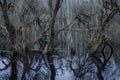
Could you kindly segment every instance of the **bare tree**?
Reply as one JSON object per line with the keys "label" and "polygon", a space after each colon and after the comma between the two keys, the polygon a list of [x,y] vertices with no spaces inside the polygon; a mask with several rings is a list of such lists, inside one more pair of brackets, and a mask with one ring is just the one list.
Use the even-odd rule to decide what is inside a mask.
{"label": "bare tree", "polygon": [[[111,57],[113,53],[113,49],[111,45],[107,43],[109,42],[106,41],[105,35],[103,34],[105,27],[114,16],[115,15],[118,13],[119,9],[118,5],[117,7],[116,4],[117,6],[116,0],[110,0],[110,4],[105,6],[106,5],[103,6],[105,7],[101,9],[101,15],[99,21],[98,29],[93,38],[90,42],[91,43],[87,46],[89,46],[90,53],[91,59],[92,57],[93,62],[97,67],[97,76],[99,80],[104,80],[103,76],[102,75],[102,71],[104,71],[105,67],[107,64],[107,63]],[[103,61],[104,59],[103,63],[100,58],[96,56],[97,54],[97,52],[102,45],[105,45],[103,46],[107,45],[109,46],[111,51],[110,50],[110,54],[108,58],[105,57],[104,51],[105,47],[104,46],[101,53],[103,56]],[[106,12],[106,8],[107,10],[109,6],[110,9],[108,10],[110,10],[107,14]],[[105,1],[103,0],[103,3],[105,4]]]}
{"label": "bare tree", "polygon": [[61,6],[62,2],[62,0],[57,0],[55,4],[55,7],[53,7],[53,1],[51,0],[49,0],[48,4],[49,8],[49,26],[50,32],[48,44],[46,45],[42,53],[45,55],[45,60],[46,60],[48,65],[50,68],[51,75],[50,80],[55,80],[55,77],[56,73],[55,68],[53,62],[52,45],[53,47],[55,35],[55,21],[58,11]]}
{"label": "bare tree", "polygon": [[11,71],[12,69],[11,73],[10,80],[16,80],[17,78],[17,71],[18,73],[17,66],[17,61],[18,53],[16,49],[16,32],[15,28],[11,22],[10,21],[8,14],[8,5],[7,0],[2,1],[4,2],[0,1],[0,5],[1,7],[4,20],[8,33],[9,31],[9,36],[11,41],[12,47],[11,45],[11,49],[13,53],[13,54],[11,58],[11,69],[12,67]]}

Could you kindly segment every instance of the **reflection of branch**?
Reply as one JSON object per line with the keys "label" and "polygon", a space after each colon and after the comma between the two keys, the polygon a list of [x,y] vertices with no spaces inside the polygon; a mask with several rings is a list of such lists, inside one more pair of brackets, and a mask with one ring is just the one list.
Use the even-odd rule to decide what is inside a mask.
{"label": "reflection of branch", "polygon": [[[49,70],[49,66],[47,65],[47,62],[46,63],[45,56],[43,54],[42,51],[29,51],[34,53],[34,52],[38,52],[38,54],[33,54],[37,56],[40,55],[42,58],[41,60],[39,60],[38,68],[39,66],[42,66],[40,65],[41,64],[41,60],[44,60],[44,63]],[[31,66],[33,63],[34,59],[32,58],[31,61],[29,62],[29,66]],[[31,70],[36,71],[36,69],[38,70],[37,68],[36,69],[34,69],[32,67],[30,67]],[[23,64],[23,60],[21,60]],[[23,56],[22,54],[21,56]],[[33,56],[32,57],[33,57]]]}
{"label": "reflection of branch", "polygon": [[111,45],[107,42],[106,41],[106,45],[110,48],[110,52],[108,57],[106,56],[105,55],[105,51],[104,53],[105,47],[105,45],[102,50],[102,54],[104,59],[104,62],[103,63],[105,67],[106,65],[112,56],[113,54],[113,49]]}
{"label": "reflection of branch", "polygon": [[[30,67],[30,69],[36,72],[40,70],[41,66],[41,63],[42,59],[40,62],[40,59],[36,68],[34,68]],[[30,66],[31,66],[31,65],[30,64]]]}
{"label": "reflection of branch", "polygon": [[1,69],[0,70],[1,71],[6,70],[9,66],[10,68],[11,62],[8,64],[6,64],[3,60],[1,61],[5,66],[5,67]]}
{"label": "reflection of branch", "polygon": [[[31,67],[29,68],[37,73],[38,70],[39,72],[42,65],[41,63],[42,59],[41,60],[40,59],[36,68],[33,68]],[[41,74],[42,74],[47,77],[47,75],[45,75],[41,70]]]}
{"label": "reflection of branch", "polygon": [[[81,78],[82,77],[91,70],[91,67],[90,66],[94,63],[89,62],[88,63],[89,59],[88,57],[84,62],[85,63],[81,64],[80,59],[77,64],[78,64],[78,68],[76,69],[75,70],[72,66],[72,60],[70,63],[70,68],[74,73],[75,76]],[[87,67],[86,68],[86,66],[87,66]]]}

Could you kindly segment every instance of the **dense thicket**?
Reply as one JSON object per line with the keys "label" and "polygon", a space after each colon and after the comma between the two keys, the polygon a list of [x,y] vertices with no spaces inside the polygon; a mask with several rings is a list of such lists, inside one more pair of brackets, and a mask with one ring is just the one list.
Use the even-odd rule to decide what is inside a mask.
{"label": "dense thicket", "polygon": [[119,24],[120,18],[119,20],[120,14],[120,0],[0,0],[0,58],[0,80],[58,80],[119,80],[120,78],[119,76],[120,72],[119,66],[120,54],[119,56],[120,48],[120,41],[119,43],[120,37],[119,38],[120,31]]}

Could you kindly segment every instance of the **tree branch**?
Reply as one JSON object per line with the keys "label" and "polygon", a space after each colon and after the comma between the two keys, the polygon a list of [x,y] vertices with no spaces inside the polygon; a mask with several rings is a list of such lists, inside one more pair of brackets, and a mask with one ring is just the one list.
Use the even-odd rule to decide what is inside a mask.
{"label": "tree branch", "polygon": [[2,63],[6,66],[4,68],[0,69],[0,71],[6,70],[9,66],[10,68],[11,62],[8,64],[6,64],[2,59]]}

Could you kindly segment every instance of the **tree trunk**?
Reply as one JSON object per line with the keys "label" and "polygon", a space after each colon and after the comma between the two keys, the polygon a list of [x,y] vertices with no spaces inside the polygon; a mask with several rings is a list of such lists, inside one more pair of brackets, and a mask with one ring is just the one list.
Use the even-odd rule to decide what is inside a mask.
{"label": "tree trunk", "polygon": [[51,75],[50,80],[55,80],[56,73],[55,72],[55,68],[52,62],[50,65],[50,67]]}
{"label": "tree trunk", "polygon": [[62,0],[57,0],[55,4],[55,7],[53,7],[53,3],[52,0],[50,0],[48,1],[49,11],[49,21],[50,35],[49,36],[50,38],[48,42],[48,43],[43,51],[44,54],[45,52],[45,56],[47,53],[47,61],[50,68],[51,75],[50,80],[55,80],[56,73],[55,68],[53,62],[53,54],[51,52],[52,49],[50,48],[54,48],[51,46],[55,45],[53,43],[54,41],[55,35],[56,37],[55,32],[55,21],[57,14],[58,11],[61,5]]}
{"label": "tree trunk", "polygon": [[25,76],[28,71],[29,71],[30,67],[28,56],[28,47],[26,47],[23,51],[23,58],[22,56],[23,60],[23,71],[22,75],[21,80],[26,80],[26,77]]}
{"label": "tree trunk", "polygon": [[30,66],[29,67],[28,58],[26,54],[24,58],[23,56],[24,60],[23,58],[23,71],[22,75],[21,80],[26,80],[26,77],[25,76],[28,71]]}
{"label": "tree trunk", "polygon": [[102,72],[99,68],[97,74],[98,80],[104,80],[103,75],[102,77]]}
{"label": "tree trunk", "polygon": [[8,5],[7,0],[3,0],[3,4],[0,0],[0,5],[1,7],[4,20],[4,22],[6,26],[7,31],[8,31],[11,42],[11,46],[12,44],[11,49],[13,53],[13,55],[11,57],[11,75],[9,79],[12,80],[17,80],[17,71],[18,73],[17,68],[17,60],[18,54],[15,44],[16,46],[16,32],[15,28],[10,21],[8,14]]}
{"label": "tree trunk", "polygon": [[105,68],[102,62],[99,58],[100,57],[98,57],[94,55],[92,55],[92,60],[95,65],[96,65],[97,69],[97,76],[98,80],[104,80],[103,75],[102,77],[102,72],[104,69]]}
{"label": "tree trunk", "polygon": [[11,58],[11,75],[9,79],[12,80],[17,80],[17,72],[18,74],[17,65],[17,61],[18,53],[17,52],[13,52],[13,56]]}
{"label": "tree trunk", "polygon": [[51,74],[50,79],[51,80],[55,80],[56,73],[55,68],[53,62],[52,54],[49,52],[47,53],[47,57],[50,69]]}

